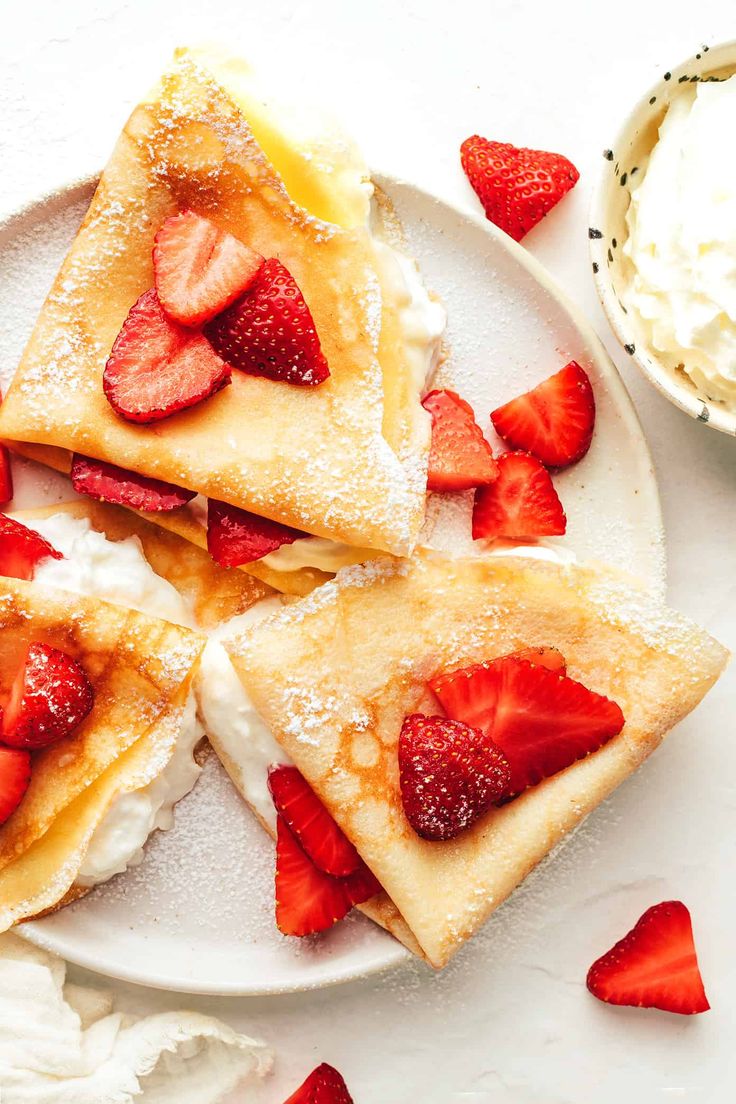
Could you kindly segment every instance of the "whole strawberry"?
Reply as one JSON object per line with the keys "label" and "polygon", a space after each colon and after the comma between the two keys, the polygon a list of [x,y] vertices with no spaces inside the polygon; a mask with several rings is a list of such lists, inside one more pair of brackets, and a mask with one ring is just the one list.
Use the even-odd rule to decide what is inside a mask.
{"label": "whole strawberry", "polygon": [[462,166],[482,204],[487,218],[518,242],[573,188],[579,178],[579,172],[568,159],[559,154],[516,147],[510,144],[493,141],[474,135],[463,142],[461,149]]}

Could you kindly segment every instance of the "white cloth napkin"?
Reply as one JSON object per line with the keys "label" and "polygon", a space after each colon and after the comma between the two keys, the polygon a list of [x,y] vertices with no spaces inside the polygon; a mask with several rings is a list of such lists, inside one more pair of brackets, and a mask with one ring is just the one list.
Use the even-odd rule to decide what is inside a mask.
{"label": "white cloth napkin", "polygon": [[0,936],[0,1104],[213,1104],[233,1089],[263,1077],[272,1067],[272,1054],[264,1044],[237,1032],[214,1018],[191,1012],[167,1012],[139,1019],[113,1011],[113,998],[108,992],[66,983],[66,963],[11,934]]}

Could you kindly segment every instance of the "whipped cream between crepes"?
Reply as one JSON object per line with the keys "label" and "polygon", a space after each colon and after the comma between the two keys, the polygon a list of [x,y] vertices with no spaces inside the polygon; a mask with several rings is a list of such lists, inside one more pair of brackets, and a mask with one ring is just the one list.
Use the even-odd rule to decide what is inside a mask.
{"label": "whipped cream between crepes", "polygon": [[[40,533],[65,557],[61,560],[47,559],[38,565],[34,574],[35,582],[108,601],[183,625],[193,626],[193,614],[178,591],[166,580],[156,574],[146,559],[136,536],[114,543],[92,528],[88,520],[61,513],[42,519],[23,519],[24,524]],[[184,706],[181,725],[172,756],[166,766],[152,782],[138,790],[117,795],[93,834],[77,877],[77,883],[86,887],[98,884],[142,861],[144,844],[154,829],[167,829],[173,826],[173,807],[194,785],[201,770],[193,757],[194,749],[205,733],[197,717],[195,695],[191,692]]]}
{"label": "whipped cream between crepes", "polygon": [[630,275],[622,295],[623,306],[639,318],[647,343],[656,358],[673,371],[682,367],[706,398],[721,401],[736,410],[736,153],[730,135],[736,122],[736,76],[723,81],[688,85],[675,95],[661,124],[659,134],[640,184],[633,190],[627,215],[628,237],[622,249],[631,263]]}

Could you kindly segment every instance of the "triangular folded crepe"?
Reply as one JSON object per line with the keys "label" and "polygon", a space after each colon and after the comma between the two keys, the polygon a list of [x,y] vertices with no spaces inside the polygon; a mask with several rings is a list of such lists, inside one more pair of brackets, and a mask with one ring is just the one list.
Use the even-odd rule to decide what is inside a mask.
{"label": "triangular folded crepe", "polygon": [[[451,559],[427,552],[407,563],[384,561],[345,570],[306,599],[288,606],[227,647],[256,709],[355,845],[386,891],[372,904],[377,918],[401,937],[407,927],[429,962],[440,968],[551,849],[654,750],[667,731],[695,707],[726,665],[727,651],[690,621],[668,610],[623,577],[601,570],[513,558]],[[397,741],[403,718],[412,711],[439,712],[437,703],[426,687],[428,677],[529,646],[557,646],[566,657],[570,676],[619,703],[627,722],[621,734],[595,753],[487,815],[454,840],[439,843],[420,840],[405,819],[398,784]]]}
{"label": "triangular folded crepe", "polygon": [[[50,293],[0,413],[0,436],[11,440],[77,451],[221,499],[310,533],[352,545],[405,554],[415,545],[423,517],[429,421],[419,403],[419,389],[400,331],[399,300],[380,271],[375,244],[366,225],[354,223],[354,212],[336,211],[310,185],[302,196],[349,226],[324,221],[292,200],[237,104],[195,56],[182,51],[153,94],[134,111],[105,170],[87,216]],[[103,396],[101,381],[104,364],[130,306],[153,282],[151,255],[154,235],[166,217],[187,207],[202,213],[267,256],[279,256],[294,276],[310,306],[332,374],[319,388],[299,388],[234,372],[232,385],[204,403],[152,427],[129,424],[117,417]],[[274,151],[278,144],[257,120],[260,139]]]}
{"label": "triangular folded crepe", "polygon": [[82,666],[94,689],[94,707],[78,729],[59,743],[33,755],[31,784],[16,811],[0,828],[0,930],[58,904],[72,886],[92,833],[116,793],[139,788],[161,771],[173,752],[203,638],[194,632],[117,606],[26,582],[2,578],[0,582],[0,691],[7,693],[24,647],[32,641],[43,641],[73,656]]}

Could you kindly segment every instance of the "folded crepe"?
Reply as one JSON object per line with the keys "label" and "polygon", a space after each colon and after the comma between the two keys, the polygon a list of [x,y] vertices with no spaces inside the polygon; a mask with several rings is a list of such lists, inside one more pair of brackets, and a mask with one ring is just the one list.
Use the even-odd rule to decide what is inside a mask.
{"label": "folded crepe", "polygon": [[[134,110],[104,171],[87,216],[56,279],[0,411],[0,435],[60,470],[68,470],[71,450],[211,496],[331,541],[405,556],[414,548],[423,518],[430,423],[419,402],[421,386],[400,319],[407,292],[367,226],[368,194],[354,150],[334,143],[307,150],[287,140],[251,91],[245,66],[182,50],[153,93]],[[110,349],[133,302],[153,284],[152,251],[154,235],[168,215],[191,208],[267,256],[278,256],[293,274],[312,312],[332,376],[319,387],[295,387],[233,371],[232,385],[205,402],[151,427],[126,423],[115,414],[102,392],[102,373]],[[202,544],[205,536],[197,515],[188,507],[156,520],[190,538],[195,524]],[[298,576],[297,583],[282,588],[303,593],[325,575]],[[275,583],[283,572],[265,573]]]}
{"label": "folded crepe", "polygon": [[[31,639],[47,641],[74,655],[90,677],[95,691],[95,708],[82,726],[60,744],[34,755],[31,786],[13,816],[0,829],[0,931],[12,924],[54,910],[86,894],[91,886],[79,879],[91,841],[117,797],[146,787],[165,769],[177,745],[186,711],[193,711],[193,680],[205,638],[187,629],[108,602],[33,583],[0,578],[0,685],[5,691],[24,643]],[[30,526],[58,516],[85,522],[112,542],[136,539],[152,570],[177,590],[190,623],[205,630],[242,613],[271,590],[245,573],[223,570],[202,550],[123,509],[86,500],[14,514]]]}
{"label": "folded crepe", "polygon": [[[255,708],[371,868],[385,891],[365,909],[436,967],[442,967],[536,865],[658,746],[665,734],[698,704],[726,664],[727,651],[690,621],[664,607],[629,580],[608,571],[509,557],[448,558],[424,552],[408,562],[381,561],[341,571],[332,581],[226,645]],[[565,655],[570,676],[618,703],[627,721],[622,731],[601,749],[490,812],[453,840],[432,843],[416,836],[404,814],[399,787],[397,743],[404,716],[416,711],[435,714],[441,710],[426,684],[434,675],[533,646],[554,646]]]}

